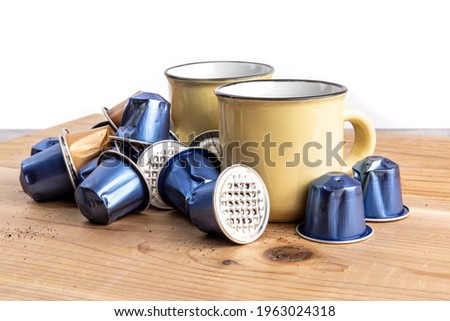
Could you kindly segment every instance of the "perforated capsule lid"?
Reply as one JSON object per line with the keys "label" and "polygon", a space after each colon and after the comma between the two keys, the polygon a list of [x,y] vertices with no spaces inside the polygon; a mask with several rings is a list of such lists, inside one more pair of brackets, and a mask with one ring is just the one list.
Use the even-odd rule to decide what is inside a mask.
{"label": "perforated capsule lid", "polygon": [[162,209],[170,209],[172,208],[162,200],[158,191],[158,175],[165,162],[180,151],[187,148],[185,145],[177,141],[171,140],[164,140],[156,143],[144,150],[138,160],[137,165],[142,171],[150,186],[151,192],[151,204],[156,207]]}
{"label": "perforated capsule lid", "polygon": [[270,202],[266,187],[262,179],[255,170],[244,165],[234,165],[227,168],[221,173],[216,182],[214,193],[213,205],[214,213],[218,224],[225,236],[234,242],[240,244],[245,244],[250,243],[258,239],[262,234],[266,228],[268,221],[270,210]]}

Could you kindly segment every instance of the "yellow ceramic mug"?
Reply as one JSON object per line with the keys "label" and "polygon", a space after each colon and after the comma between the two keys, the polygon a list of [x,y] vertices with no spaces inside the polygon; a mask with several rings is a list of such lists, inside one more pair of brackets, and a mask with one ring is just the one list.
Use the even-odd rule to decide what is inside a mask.
{"label": "yellow ceramic mug", "polygon": [[166,70],[165,74],[168,80],[171,99],[171,116],[174,127],[173,130],[178,136],[182,142],[188,144],[198,135],[209,130],[218,130],[219,124],[219,115],[218,102],[213,90],[220,85],[241,81],[255,79],[270,79],[274,71],[273,67],[266,64],[250,62],[236,61],[208,61],[186,64],[173,67]]}
{"label": "yellow ceramic mug", "polygon": [[[243,82],[221,86],[215,90],[220,102],[220,139],[223,150],[223,163],[225,167],[233,164],[242,163],[252,166],[262,177],[268,189],[271,205],[270,222],[289,222],[302,220],[305,210],[308,187],[311,181],[330,171],[341,171],[350,172],[351,166],[359,160],[373,153],[376,141],[375,132],[369,120],[357,111],[344,107],[343,102],[348,88],[341,85],[327,82],[307,80],[264,80]],[[343,159],[344,121],[350,122],[354,127],[355,139],[349,157]]]}

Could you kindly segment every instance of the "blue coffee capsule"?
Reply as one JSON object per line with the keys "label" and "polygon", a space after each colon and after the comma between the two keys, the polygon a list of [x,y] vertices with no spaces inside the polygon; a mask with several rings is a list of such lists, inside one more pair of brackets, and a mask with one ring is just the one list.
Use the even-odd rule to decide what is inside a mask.
{"label": "blue coffee capsule", "polygon": [[116,136],[120,137],[125,140],[131,142],[136,142],[153,143],[162,140],[167,140],[171,137],[169,133],[170,127],[170,103],[158,94],[146,92],[142,92],[138,94],[130,97],[124,110],[120,125],[117,131]]}
{"label": "blue coffee capsule", "polygon": [[179,210],[188,215],[187,205],[186,201],[194,189],[208,181],[216,180],[220,173],[214,164],[215,156],[204,149],[200,148],[188,148],[179,152],[167,160],[161,169],[157,179],[157,191],[161,200],[166,204]]}
{"label": "blue coffee capsule", "polygon": [[243,165],[234,165],[220,173],[214,164],[215,155],[205,149],[193,147],[183,150],[168,160],[161,169],[158,178],[158,191],[162,200],[178,209],[189,217],[194,226],[206,233],[221,235],[238,244],[246,244],[254,241],[260,237],[267,226],[270,209],[270,204],[266,188],[260,176],[252,169]]}
{"label": "blue coffee capsule", "polygon": [[380,156],[370,156],[358,162],[353,167],[353,172],[356,179],[361,182],[364,199],[365,216],[367,221],[394,221],[406,218],[409,214],[409,210],[403,203],[399,166],[393,161],[387,158]]}
{"label": "blue coffee capsule", "polygon": [[98,158],[95,158],[90,161],[82,166],[79,171],[78,176],[78,183],[80,184],[97,168],[100,158],[101,157],[96,157]]}
{"label": "blue coffee capsule", "polygon": [[59,140],[58,137],[49,137],[40,141],[31,147],[31,156],[40,152],[56,144],[59,144]]}
{"label": "blue coffee capsule", "polygon": [[74,189],[71,178],[67,170],[66,163],[60,144],[54,144],[54,145],[24,160],[21,166],[20,181],[23,191],[33,199],[38,202],[54,199],[70,193],[73,193]]}
{"label": "blue coffee capsule", "polygon": [[172,209],[172,207],[165,203],[159,196],[157,184],[157,178],[159,173],[165,162],[180,151],[188,147],[180,142],[172,140],[164,140],[153,144],[142,152],[137,162],[137,165],[144,174],[151,188],[151,205],[160,209]]}
{"label": "blue coffee capsule", "polygon": [[[103,113],[109,124],[116,132],[117,129],[120,125],[125,107],[126,106],[128,102],[128,98],[109,109],[105,107],[102,108]],[[135,96],[141,93],[143,91],[137,91],[131,96]]]}
{"label": "blue coffee capsule", "polygon": [[365,240],[373,234],[373,229],[365,223],[363,197],[360,183],[351,177],[341,172],[329,172],[311,182],[308,195],[304,222],[297,226],[297,231],[303,238],[317,242],[328,243],[351,243]]}
{"label": "blue coffee capsule", "polygon": [[134,211],[140,211],[146,209],[150,204],[150,188],[142,172],[136,166],[132,160],[116,151],[112,150],[108,150],[103,153],[98,167],[79,185],[75,192],[75,198],[79,209],[84,216],[90,221],[101,224],[109,224],[122,217]]}
{"label": "blue coffee capsule", "polygon": [[215,181],[207,182],[195,189],[189,198],[188,210],[190,218],[194,225],[201,230],[207,233],[216,234],[222,234],[230,240],[239,244],[246,244],[257,240],[262,234],[267,226],[270,210],[270,206],[269,197],[264,183],[260,176],[252,169],[244,165],[237,164],[227,168],[223,171]]}

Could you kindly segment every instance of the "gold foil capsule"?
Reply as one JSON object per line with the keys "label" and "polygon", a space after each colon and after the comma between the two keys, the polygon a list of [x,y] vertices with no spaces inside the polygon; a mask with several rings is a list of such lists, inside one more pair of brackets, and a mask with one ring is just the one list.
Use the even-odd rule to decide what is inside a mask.
{"label": "gold foil capsule", "polygon": [[61,138],[60,137],[64,151],[67,166],[69,171],[76,182],[78,179],[78,172],[81,167],[93,159],[100,155],[101,152],[109,146],[109,137],[114,134],[113,129],[109,126],[101,127],[80,132],[75,132],[71,133],[66,129],[64,129]]}

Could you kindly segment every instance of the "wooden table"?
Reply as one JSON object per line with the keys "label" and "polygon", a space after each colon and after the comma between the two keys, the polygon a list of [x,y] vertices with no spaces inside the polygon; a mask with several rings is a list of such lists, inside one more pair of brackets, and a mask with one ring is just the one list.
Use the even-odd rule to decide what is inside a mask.
{"label": "wooden table", "polygon": [[270,224],[262,237],[250,245],[234,245],[222,239],[205,235],[192,226],[184,216],[175,211],[160,211],[153,209],[130,215],[108,226],[101,226],[89,223],[81,214],[72,200],[36,203],[23,193],[18,180],[21,160],[28,156],[31,145],[43,138],[59,134],[62,126],[74,131],[86,129],[104,118],[100,115],[93,115],[73,122],[0,143],[0,299],[9,300],[450,300],[450,137],[422,136],[386,131],[378,132],[378,143],[376,153],[391,158],[400,164],[405,205],[410,207],[411,215],[405,220],[388,223],[372,223],[376,233],[369,240],[349,245],[328,245],[309,242],[298,237],[294,230],[296,224]]}

